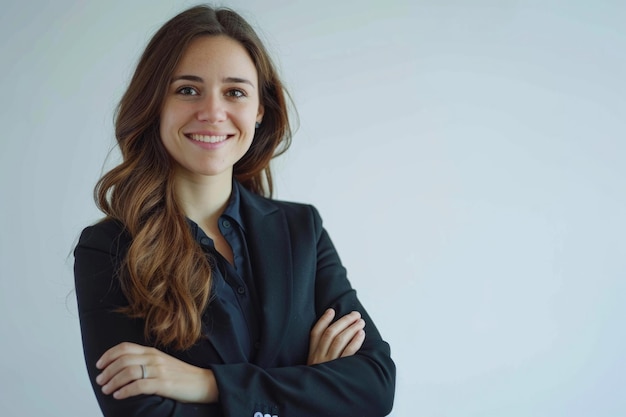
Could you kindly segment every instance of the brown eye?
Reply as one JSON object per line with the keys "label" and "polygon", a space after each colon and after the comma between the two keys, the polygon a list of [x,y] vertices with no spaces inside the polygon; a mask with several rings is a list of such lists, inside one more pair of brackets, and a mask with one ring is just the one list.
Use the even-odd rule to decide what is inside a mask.
{"label": "brown eye", "polygon": [[192,88],[194,87],[184,86],[186,87],[181,87],[181,88],[177,90],[177,93],[188,96],[194,96],[199,94],[196,89]]}
{"label": "brown eye", "polygon": [[235,98],[241,98],[246,97],[246,96],[245,92],[239,89],[230,89],[226,94],[227,96]]}

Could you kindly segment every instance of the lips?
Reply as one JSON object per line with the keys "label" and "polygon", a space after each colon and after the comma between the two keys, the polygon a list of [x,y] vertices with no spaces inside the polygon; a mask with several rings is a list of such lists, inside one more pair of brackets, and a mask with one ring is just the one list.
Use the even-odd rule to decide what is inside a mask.
{"label": "lips", "polygon": [[212,135],[192,134],[185,135],[192,140],[205,143],[217,143],[225,141],[231,135]]}

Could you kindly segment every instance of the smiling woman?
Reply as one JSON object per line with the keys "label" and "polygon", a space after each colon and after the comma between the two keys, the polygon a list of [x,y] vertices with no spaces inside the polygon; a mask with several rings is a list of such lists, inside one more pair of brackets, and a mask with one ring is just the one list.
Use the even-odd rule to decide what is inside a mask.
{"label": "smiling woman", "polygon": [[226,36],[213,36],[194,39],[190,44],[173,74],[172,81],[163,105],[160,124],[161,139],[167,151],[178,164],[180,175],[184,175],[187,181],[194,178],[202,182],[206,176],[214,177],[210,180],[229,184],[232,180],[232,170],[235,163],[243,157],[252,143],[256,124],[262,121],[263,111],[258,92],[258,76],[254,64],[245,49],[237,42]]}
{"label": "smiling woman", "polygon": [[230,10],[193,7],[168,21],[150,40],[118,109],[115,132],[124,161],[101,178],[96,187],[97,204],[107,217],[84,230],[75,251],[75,282],[87,369],[101,409],[108,416],[383,416],[392,409],[396,371],[388,347],[359,301],[317,212],[312,206],[272,200],[271,158],[287,150],[291,137],[283,88],[269,57],[254,31],[239,15]]}

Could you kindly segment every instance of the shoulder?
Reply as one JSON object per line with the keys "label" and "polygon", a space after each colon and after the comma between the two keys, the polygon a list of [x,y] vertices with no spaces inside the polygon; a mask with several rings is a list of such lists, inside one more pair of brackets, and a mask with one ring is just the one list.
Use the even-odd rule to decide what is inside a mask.
{"label": "shoulder", "polygon": [[270,200],[271,204],[273,204],[281,211],[289,215],[298,216],[303,216],[310,217],[319,216],[317,209],[313,205],[305,203],[288,201],[280,200]]}
{"label": "shoulder", "polygon": [[116,220],[106,218],[95,224],[87,227],[82,231],[76,250],[82,248],[99,250],[113,253],[117,253],[123,248],[127,247],[131,239],[122,223]]}
{"label": "shoulder", "polygon": [[121,223],[110,219],[106,219],[84,229],[74,252],[74,268],[75,288],[80,314],[107,306],[122,306],[128,304],[122,292],[118,281],[120,265],[127,252],[130,243],[130,239]]}
{"label": "shoulder", "polygon": [[254,194],[242,188],[241,195],[242,203],[246,211],[250,214],[263,216],[281,213],[289,223],[297,223],[301,224],[308,223],[315,225],[316,228],[321,227],[321,218],[319,212],[313,205],[304,203],[272,199]]}

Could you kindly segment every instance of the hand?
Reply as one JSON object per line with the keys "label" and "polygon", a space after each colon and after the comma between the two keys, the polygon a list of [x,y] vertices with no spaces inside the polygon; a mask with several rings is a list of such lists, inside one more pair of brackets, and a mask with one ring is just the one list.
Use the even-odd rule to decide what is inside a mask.
{"label": "hand", "polygon": [[156,349],[128,342],[124,342],[113,347],[104,353],[96,363],[96,367],[103,371],[96,377],[96,382],[102,386],[103,393],[112,394],[115,399],[122,399],[142,394],[154,394],[183,402],[206,403],[218,402],[218,390],[216,381],[212,371],[190,365]]}
{"label": "hand", "polygon": [[310,365],[318,364],[333,360],[341,357],[352,356],[360,349],[365,339],[365,333],[363,329],[365,325],[359,312],[354,311],[342,317],[332,324],[331,324],[336,312],[332,309],[328,309],[319,319],[311,331],[311,335],[309,352],[307,364]]}

